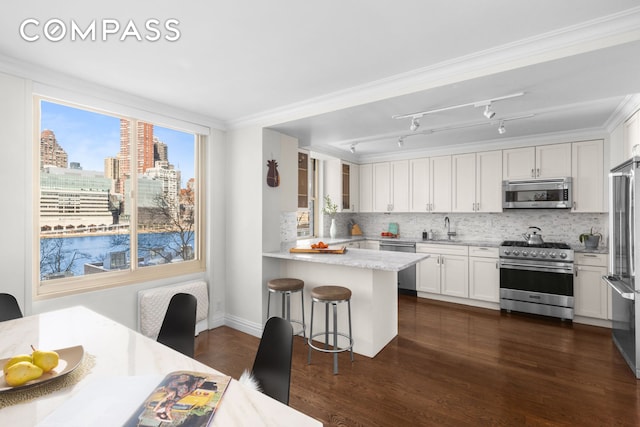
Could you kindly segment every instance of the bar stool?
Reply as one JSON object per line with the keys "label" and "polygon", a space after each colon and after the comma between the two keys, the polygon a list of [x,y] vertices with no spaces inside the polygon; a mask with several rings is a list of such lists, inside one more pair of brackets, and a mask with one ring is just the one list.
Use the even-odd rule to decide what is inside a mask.
{"label": "bar stool", "polygon": [[[302,329],[302,335],[306,340],[306,335],[305,328],[306,328],[304,312],[304,298],[303,294],[304,286],[304,280],[293,278],[276,278],[268,281],[267,286],[269,291],[268,295],[267,318],[270,318],[270,301],[272,293],[281,295],[282,299],[282,317],[292,323],[299,324]],[[302,320],[291,320],[291,309],[290,304],[291,294],[299,292],[301,296]],[[301,333],[297,332],[296,335]]]}
{"label": "bar stool", "polygon": [[[350,302],[352,293],[350,289],[340,286],[330,285],[314,287],[311,291],[312,300],[311,309],[310,331],[308,343],[309,345],[308,364],[311,364],[311,355],[312,349],[322,352],[333,353],[334,374],[338,374],[338,353],[349,350],[351,354],[351,361],[354,362]],[[347,302],[348,312],[349,335],[338,331],[337,322],[337,304]],[[325,304],[325,330],[314,334],[313,332],[314,312],[314,307],[315,303],[321,303]],[[313,338],[325,334],[325,348],[321,348],[313,344]],[[348,339],[348,346],[341,348],[338,347],[338,335]],[[329,331],[329,308],[330,304],[333,308],[333,330]],[[333,348],[329,349],[329,333],[333,334]]]}

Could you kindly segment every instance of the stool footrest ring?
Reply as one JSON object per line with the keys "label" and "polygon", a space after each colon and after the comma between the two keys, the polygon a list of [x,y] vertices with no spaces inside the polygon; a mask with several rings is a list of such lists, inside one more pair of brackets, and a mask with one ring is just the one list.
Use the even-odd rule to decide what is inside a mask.
{"label": "stool footrest ring", "polygon": [[[321,335],[326,336],[326,332],[322,331],[314,334],[310,336],[308,341],[308,345],[315,350],[327,353],[335,353],[347,351],[351,350],[353,346],[353,340],[346,333],[337,332],[336,335],[349,339],[349,346],[343,348],[339,348],[327,349],[318,347],[312,343],[313,338]],[[330,339],[334,333],[330,331],[329,335]],[[326,343],[330,346],[331,344]]]}

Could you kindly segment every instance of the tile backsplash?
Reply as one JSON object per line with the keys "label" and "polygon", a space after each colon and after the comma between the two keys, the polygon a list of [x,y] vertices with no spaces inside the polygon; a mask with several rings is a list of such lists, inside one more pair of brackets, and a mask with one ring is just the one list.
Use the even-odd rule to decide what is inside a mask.
{"label": "tile backsplash", "polygon": [[[418,213],[340,213],[335,216],[339,236],[349,235],[349,220],[356,221],[365,235],[377,235],[387,230],[390,222],[399,223],[399,232],[402,237],[421,238],[423,231],[434,232],[436,240],[446,238],[445,217],[449,217],[452,231],[457,233],[453,240],[497,242],[505,240],[521,240],[530,226],[536,226],[543,230],[539,233],[546,242],[562,242],[580,246],[579,235],[593,229],[603,235],[601,246],[608,246],[608,215],[595,213],[573,213],[569,211],[548,209],[538,209],[534,210],[511,210],[500,213],[458,213],[440,214]],[[328,236],[330,221],[326,220],[322,236]]]}

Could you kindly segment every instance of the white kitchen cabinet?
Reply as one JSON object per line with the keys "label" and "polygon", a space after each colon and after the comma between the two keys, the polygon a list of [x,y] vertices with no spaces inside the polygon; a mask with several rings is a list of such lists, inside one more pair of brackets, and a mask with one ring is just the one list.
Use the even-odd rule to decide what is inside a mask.
{"label": "white kitchen cabinet", "polygon": [[430,205],[430,212],[451,212],[452,198],[451,156],[439,156],[429,158],[429,183]]}
{"label": "white kitchen cabinet", "polygon": [[474,212],[476,209],[476,193],[475,189],[476,173],[476,153],[467,153],[469,154],[452,155],[452,212]]}
{"label": "white kitchen cabinet", "polygon": [[430,257],[418,263],[416,270],[416,287],[417,291],[467,298],[469,297],[468,284],[468,246],[446,245],[416,244],[416,252],[421,253],[429,253]]}
{"label": "white kitchen cabinet", "polygon": [[409,165],[410,188],[409,205],[409,212],[430,212],[430,199],[429,184],[430,180],[429,173],[430,168],[429,167],[430,162],[429,158],[420,158],[410,160]]}
{"label": "white kitchen cabinet", "polygon": [[553,178],[571,176],[571,143],[565,143],[561,144],[541,145],[540,146],[503,150],[503,179],[507,180],[541,178]]}
{"label": "white kitchen cabinet", "polygon": [[604,319],[608,319],[608,286],[603,282],[602,277],[607,274],[607,254],[577,253],[575,258],[574,273],[574,281],[575,315]]}
{"label": "white kitchen cabinet", "polygon": [[409,212],[409,160],[398,161],[378,163],[373,164],[373,212]]}
{"label": "white kitchen cabinet", "polygon": [[572,178],[573,182],[572,186],[573,198],[572,212],[605,212],[604,203],[604,185],[605,179],[603,159],[603,140],[594,140],[592,141],[586,141],[576,142],[572,144]]}
{"label": "white kitchen cabinet", "polygon": [[502,212],[502,151],[496,151],[473,153],[452,156],[452,212]]}
{"label": "white kitchen cabinet", "polygon": [[499,302],[499,281],[500,277],[498,248],[486,247],[469,247],[469,297],[473,299],[492,302]]}
{"label": "white kitchen cabinet", "polygon": [[324,161],[324,193],[330,196],[333,202],[337,204],[339,212],[358,212],[359,178],[358,165],[353,164],[337,159]]}
{"label": "white kitchen cabinet", "polygon": [[372,165],[370,164],[359,165],[359,212],[373,212],[373,184]]}
{"label": "white kitchen cabinet", "polygon": [[380,242],[376,240],[366,240],[360,243],[360,248],[364,249],[375,250],[379,250]]}

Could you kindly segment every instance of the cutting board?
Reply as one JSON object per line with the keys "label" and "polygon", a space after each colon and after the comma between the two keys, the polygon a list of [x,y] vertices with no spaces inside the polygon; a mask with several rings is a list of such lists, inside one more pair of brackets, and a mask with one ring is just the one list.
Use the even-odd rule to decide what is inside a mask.
{"label": "cutting board", "polygon": [[346,247],[344,246],[340,248],[315,249],[313,248],[291,248],[289,253],[315,253],[338,254],[344,254],[346,251]]}

